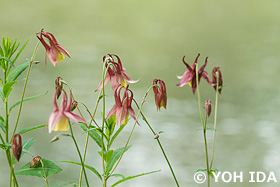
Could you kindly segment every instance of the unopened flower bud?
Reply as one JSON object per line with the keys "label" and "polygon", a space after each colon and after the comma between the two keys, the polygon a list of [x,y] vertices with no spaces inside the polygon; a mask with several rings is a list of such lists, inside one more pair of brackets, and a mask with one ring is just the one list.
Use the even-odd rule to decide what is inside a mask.
{"label": "unopened flower bud", "polygon": [[41,158],[40,156],[35,156],[32,160],[30,164],[29,168],[35,168],[40,164]]}
{"label": "unopened flower bud", "polygon": [[51,139],[50,143],[52,143],[59,140],[59,136],[55,135],[57,136],[53,136],[55,137]]}
{"label": "unopened flower bud", "polygon": [[154,137],[154,139],[158,139],[159,138],[159,134],[156,134]]}
{"label": "unopened flower bud", "polygon": [[62,85],[61,80],[64,80],[60,77],[57,77],[55,81],[55,89],[57,90],[58,88],[57,96],[57,100],[61,94],[61,92],[63,88],[63,83]]}
{"label": "unopened flower bud", "polygon": [[211,101],[208,97],[205,102],[205,108],[207,116],[209,117],[211,113]]}
{"label": "unopened flower bud", "polygon": [[19,134],[15,134],[12,140],[12,148],[13,154],[17,161],[19,161],[22,151],[22,143],[21,136]]}
{"label": "unopened flower bud", "polygon": [[71,106],[70,110],[73,111],[75,110],[78,104],[78,102],[74,100],[71,104]]}

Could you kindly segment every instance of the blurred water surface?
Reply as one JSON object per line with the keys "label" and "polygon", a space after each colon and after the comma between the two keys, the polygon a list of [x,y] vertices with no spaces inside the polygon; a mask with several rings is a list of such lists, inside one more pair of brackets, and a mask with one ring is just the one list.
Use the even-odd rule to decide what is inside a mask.
{"label": "blurred water surface", "polygon": [[[279,107],[280,103],[279,89],[280,57],[279,48],[280,14],[279,10],[280,2],[276,0],[265,1],[257,0],[217,1],[192,1],[176,0],[172,1],[86,0],[75,1],[71,0],[26,1],[15,0],[9,1],[1,0],[0,34],[23,42],[31,39],[19,61],[23,62],[31,56],[37,41],[35,34],[43,28],[47,31],[54,33],[58,40],[71,54],[73,58],[68,59],[54,67],[48,62],[46,69],[44,65],[44,48],[40,46],[36,59],[42,62],[33,66],[26,96],[42,93],[48,90],[48,95],[24,104],[19,130],[23,128],[46,123],[52,109],[52,99],[55,77],[60,76],[72,86],[76,99],[85,103],[93,109],[97,95],[94,91],[100,81],[103,55],[110,53],[118,54],[132,79],[140,79],[139,83],[129,86],[134,92],[136,100],[140,101],[154,78],[162,78],[166,81],[168,96],[168,109],[157,113],[152,94],[150,94],[143,110],[155,130],[165,132],[160,138],[182,186],[200,186],[194,182],[193,177],[196,170],[205,167],[204,147],[196,95],[193,95],[189,87],[179,88],[175,86],[179,81],[175,76],[182,75],[186,68],[182,61],[184,54],[188,63],[192,64],[197,54],[202,54],[198,63],[203,64],[205,56],[209,57],[206,70],[210,72],[214,66],[221,66],[225,86],[219,100],[218,123],[214,167],[221,171],[244,172],[244,183],[217,183],[212,186],[277,186],[279,183],[249,183],[249,171],[275,172],[276,176],[280,181],[280,161],[279,157],[280,147]],[[116,172],[127,176],[160,169],[160,173],[129,181],[120,185],[124,187],[132,186],[167,187],[175,185],[164,159],[152,134],[141,120],[142,127],[137,127],[130,143],[134,146],[128,151]],[[24,139],[35,137],[35,145],[29,149],[35,155],[39,155],[52,160],[79,160],[70,139],[64,138],[52,145],[47,142],[58,133],[48,133],[46,128],[22,135]],[[80,167],[64,164],[58,164],[65,170],[60,174],[49,178],[51,185],[72,181],[78,182]],[[97,146],[91,140],[86,163],[102,170]],[[4,154],[1,151],[0,186],[9,186],[9,174]],[[44,186],[44,180],[36,178],[19,176],[20,186]],[[210,97],[214,101],[215,94],[213,89],[202,80],[201,87],[202,98]],[[133,124],[131,119],[114,147],[123,146]],[[23,84],[22,82],[13,92],[11,103],[19,100]],[[108,96],[106,108],[108,112],[113,104],[112,92],[108,84],[107,89]],[[73,127],[83,150],[84,136],[78,127]],[[17,169],[32,158],[26,154],[15,168]],[[88,172],[90,183],[100,186],[96,177]],[[208,140],[212,141],[212,132],[208,132]],[[209,121],[209,125],[213,123],[213,117]],[[16,116],[16,110],[13,111],[12,116]],[[96,118],[101,119],[99,111]],[[1,115],[4,110],[1,105]],[[12,119],[11,124],[16,120]]]}

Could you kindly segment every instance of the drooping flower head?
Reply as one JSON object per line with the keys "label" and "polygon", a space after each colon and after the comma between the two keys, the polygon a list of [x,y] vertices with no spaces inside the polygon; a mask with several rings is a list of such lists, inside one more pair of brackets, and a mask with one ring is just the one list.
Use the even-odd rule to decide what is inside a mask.
{"label": "drooping flower head", "polygon": [[[213,86],[216,92],[216,88],[218,85],[218,92],[221,94],[223,84],[222,75],[219,67],[214,67],[212,71],[212,80]],[[218,75],[218,82],[217,79],[217,73]]]}
{"label": "drooping flower head", "polygon": [[[185,55],[183,58],[183,62],[187,67],[187,69],[182,76],[178,76],[179,80],[180,79],[182,80],[176,85],[180,87],[181,87],[187,84],[189,84],[192,88],[194,94],[197,88],[196,75],[196,69],[198,57],[201,55],[199,53],[195,60],[192,67],[188,66],[190,65],[185,62]],[[211,81],[206,71],[204,70],[207,64],[207,61],[208,57],[206,57],[204,65],[199,68],[198,71],[198,81],[200,84],[200,80],[202,76],[210,85],[212,85]]]}
{"label": "drooping flower head", "polygon": [[[49,33],[51,32],[45,32],[43,29],[38,33],[35,34],[45,48],[46,49],[45,60],[45,64],[47,64],[47,54],[51,62],[55,67],[58,61],[59,63],[65,59],[64,55],[67,55],[70,59],[71,57],[70,55],[64,47],[57,43],[57,41],[53,34]],[[49,42],[46,42],[47,41]]]}
{"label": "drooping flower head", "polygon": [[[103,63],[105,63],[106,69],[108,66],[108,70],[105,79],[104,85],[106,85],[110,80],[111,82],[111,86],[114,92],[119,85],[126,87],[127,85],[127,83],[125,82],[131,83],[135,83],[139,80],[132,80],[125,71],[125,69],[122,65],[120,58],[117,55],[113,54],[108,54],[103,57]],[[95,90],[97,91],[101,89],[103,84],[103,81],[101,81],[97,89]],[[114,58],[114,56],[117,60],[116,62]],[[110,66],[108,65],[111,64]]]}
{"label": "drooping flower head", "polygon": [[166,87],[164,81],[160,79],[154,79],[153,81],[153,85],[157,85],[158,84],[160,85],[160,89],[159,90],[158,86],[154,86],[153,89],[155,98],[155,102],[157,107],[158,112],[162,106],[163,107],[166,109],[167,102],[167,98]]}
{"label": "drooping flower head", "polygon": [[84,118],[78,115],[74,114],[71,110],[72,99],[72,95],[70,91],[69,92],[69,96],[70,98],[68,103],[68,99],[65,90],[62,90],[62,103],[60,109],[58,108],[56,96],[57,96],[58,89],[57,89],[53,97],[53,105],[54,109],[50,116],[48,121],[49,129],[49,133],[51,133],[53,131],[68,131],[69,129],[69,119],[70,119],[75,123],[78,125],[78,121],[83,121],[81,122],[87,123]]}
{"label": "drooping flower head", "polygon": [[[133,98],[133,93],[129,88],[128,90],[128,85],[126,88],[120,85],[119,85],[115,91],[114,94],[115,100],[115,104],[108,114],[106,120],[106,121],[112,116],[115,114],[116,116],[116,123],[120,128],[124,123],[124,125],[127,124],[129,115],[130,114],[133,119],[136,120],[135,113],[132,107],[131,106]],[[121,97],[121,93],[120,93],[122,89],[125,89],[123,95],[122,100]],[[137,123],[139,124],[138,121]]]}

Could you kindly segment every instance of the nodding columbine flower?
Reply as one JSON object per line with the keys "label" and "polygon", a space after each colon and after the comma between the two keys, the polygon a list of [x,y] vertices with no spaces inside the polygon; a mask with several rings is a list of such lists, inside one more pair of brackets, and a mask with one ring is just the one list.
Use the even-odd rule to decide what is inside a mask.
{"label": "nodding columbine flower", "polygon": [[[216,92],[216,87],[218,86],[218,92],[221,94],[223,84],[222,75],[219,67],[214,67],[212,71],[212,83],[215,90]],[[218,77],[218,85],[217,83],[217,73],[219,74]]]}
{"label": "nodding columbine flower", "polygon": [[209,117],[211,113],[211,101],[208,97],[205,102],[205,108],[207,116]]}
{"label": "nodding columbine flower", "polygon": [[[187,69],[182,76],[178,76],[179,80],[180,79],[182,80],[176,85],[180,87],[181,87],[187,84],[189,84],[192,88],[194,94],[197,88],[196,75],[196,69],[198,57],[201,55],[199,53],[195,60],[193,66],[191,67],[186,63],[184,59],[185,57],[184,55],[183,59],[183,63],[187,66]],[[199,83],[202,76],[210,85],[212,85],[211,81],[206,71],[204,70],[207,64],[207,61],[208,57],[206,57],[204,65],[199,68],[198,71],[198,81]]]}
{"label": "nodding columbine flower", "polygon": [[[51,62],[55,67],[57,63],[63,61],[65,58],[64,54],[65,55],[67,55],[70,59],[71,57],[70,55],[64,47],[57,43],[57,41],[53,34],[49,33],[51,32],[45,32],[43,29],[38,33],[35,34],[45,48],[46,50],[45,59],[45,63],[47,66],[47,58],[46,60],[47,54]],[[48,43],[45,41],[48,40]]]}
{"label": "nodding columbine flower", "polygon": [[[127,85],[127,83],[125,82],[131,83],[135,83],[139,80],[132,80],[125,71],[125,68],[123,68],[120,58],[117,55],[113,54],[108,54],[103,57],[103,63],[105,63],[106,68],[108,68],[104,83],[105,86],[110,80],[111,82],[111,86],[114,92],[118,87],[120,85],[126,87]],[[95,90],[97,91],[101,89],[103,84],[103,81],[101,81],[97,89]],[[113,65],[108,67],[109,63]],[[117,60],[117,63],[114,58],[114,56]]]}
{"label": "nodding columbine flower", "polygon": [[[114,94],[115,100],[115,104],[113,108],[110,111],[107,116],[106,121],[112,116],[115,114],[116,116],[116,125],[117,123],[118,127],[121,127],[122,124],[126,125],[128,121],[128,119],[129,113],[133,119],[136,120],[135,113],[132,107],[131,106],[133,98],[133,93],[129,88],[128,90],[128,85],[126,88],[120,85],[119,85],[115,91]],[[123,96],[123,97],[121,100],[120,93],[122,89],[125,89]],[[137,122],[139,125],[138,121]],[[130,95],[129,93],[130,91]]]}
{"label": "nodding columbine flower", "polygon": [[21,157],[22,149],[22,140],[20,135],[19,134],[15,134],[12,140],[12,148],[13,154],[17,161],[19,161],[20,157]]}
{"label": "nodding columbine flower", "polygon": [[36,168],[38,165],[39,167],[39,165],[41,161],[41,157],[39,156],[35,156],[30,163],[29,169],[30,168]]}
{"label": "nodding columbine flower", "polygon": [[71,110],[72,99],[72,95],[70,91],[69,90],[69,95],[70,98],[69,101],[68,105],[67,102],[68,99],[65,90],[62,90],[63,97],[62,100],[61,108],[59,110],[57,103],[56,98],[58,90],[59,89],[57,89],[53,97],[53,103],[54,109],[50,116],[48,121],[49,129],[49,133],[51,133],[53,131],[68,131],[69,129],[69,119],[71,119],[74,123],[78,125],[78,121],[83,121],[81,122],[87,123],[84,118],[78,115],[74,114]]}
{"label": "nodding columbine flower", "polygon": [[155,97],[155,101],[157,108],[158,112],[162,106],[163,107],[166,109],[167,102],[167,98],[166,87],[164,81],[160,79],[154,79],[153,81],[153,85],[157,85],[159,82],[160,86],[160,90],[158,87],[159,86],[154,86],[153,89]]}

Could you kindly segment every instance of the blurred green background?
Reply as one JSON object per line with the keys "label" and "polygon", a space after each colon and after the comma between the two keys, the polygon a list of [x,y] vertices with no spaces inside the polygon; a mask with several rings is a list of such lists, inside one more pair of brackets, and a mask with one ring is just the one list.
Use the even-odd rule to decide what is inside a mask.
{"label": "blurred green background", "polygon": [[[152,93],[150,94],[143,110],[155,130],[165,132],[160,137],[176,173],[181,186],[204,186],[194,183],[193,176],[197,169],[205,167],[204,146],[196,95],[192,94],[190,87],[179,88],[175,85],[180,81],[175,76],[182,75],[186,68],[182,61],[184,54],[188,63],[192,64],[197,54],[201,54],[199,64],[203,63],[206,56],[210,57],[206,69],[209,73],[215,65],[221,67],[225,86],[219,100],[218,121],[214,167],[221,171],[244,172],[244,183],[226,183],[220,182],[212,185],[217,187],[228,186],[277,186],[279,183],[249,183],[249,171],[275,172],[276,177],[280,180],[279,137],[280,131],[279,122],[280,90],[278,86],[280,69],[279,37],[280,25],[280,2],[276,0],[263,1],[259,0],[251,1],[247,0],[225,1],[215,0],[209,1],[199,0],[195,1],[177,0],[170,1],[100,0],[59,0],[36,0],[1,0],[0,23],[0,35],[25,42],[29,38],[30,40],[18,63],[23,62],[32,55],[37,39],[34,35],[43,28],[55,35],[59,43],[65,47],[73,57],[53,67],[49,60],[46,69],[44,63],[44,49],[41,45],[35,59],[42,63],[33,66],[26,96],[30,96],[48,91],[48,95],[24,104],[19,129],[46,123],[52,110],[52,98],[55,78],[60,76],[71,85],[76,99],[85,103],[93,109],[97,95],[94,91],[100,82],[102,69],[102,57],[108,53],[118,54],[132,79],[141,79],[130,87],[134,92],[136,100],[140,101],[154,78],[160,78],[166,81],[168,97],[167,110],[156,111]],[[151,132],[141,120],[142,127],[137,127],[131,142],[133,146],[127,153],[116,172],[127,176],[160,169],[160,173],[129,181],[120,185],[124,187],[160,186],[164,187],[175,186],[167,165]],[[79,160],[71,141],[68,137],[52,144],[47,143],[57,132],[49,134],[46,128],[22,135],[24,139],[35,137],[34,146],[30,148],[31,153],[53,160]],[[64,164],[59,164],[65,171],[48,179],[51,185],[74,181],[78,182],[80,167]],[[91,140],[86,164],[102,169],[97,147]],[[9,186],[9,174],[4,153],[0,152],[0,186]],[[18,180],[21,186],[45,186],[43,179],[19,176]],[[209,96],[214,103],[215,92],[203,79],[200,87],[203,101]],[[131,120],[114,147],[123,146],[133,124]],[[18,101],[21,94],[23,82],[13,90],[12,101]],[[75,133],[78,137],[81,148],[83,148],[84,136],[79,128],[75,127]],[[107,89],[108,96],[107,111],[113,106],[112,93],[108,84]],[[17,165],[16,169],[32,159],[26,154]],[[90,183],[100,186],[95,176],[88,172]],[[209,121],[210,126],[213,122],[213,116]],[[213,139],[210,131],[208,139]],[[102,117],[98,112],[96,118]],[[4,106],[0,106],[1,114]],[[16,109],[12,115],[16,116]]]}

